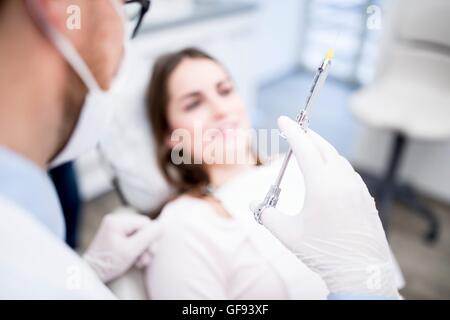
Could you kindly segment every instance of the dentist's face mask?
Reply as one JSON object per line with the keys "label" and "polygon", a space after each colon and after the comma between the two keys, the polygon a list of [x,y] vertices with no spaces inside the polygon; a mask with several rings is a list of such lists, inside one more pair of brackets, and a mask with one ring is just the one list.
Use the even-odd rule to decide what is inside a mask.
{"label": "dentist's face mask", "polygon": [[95,147],[107,128],[113,112],[113,92],[123,84],[125,67],[123,62],[126,61],[126,55],[128,40],[128,36],[126,20],[125,16],[122,10],[122,4],[115,0],[110,0],[122,21],[124,26],[124,40],[123,44],[124,52],[124,58],[116,76],[108,91],[103,91],[100,87],[92,72],[70,41],[61,34],[44,19],[37,1],[30,0],[26,2],[30,8],[36,15],[43,27],[45,32],[49,39],[84,83],[89,91],[81,110],[81,113],[76,126],[68,142],[61,151],[50,163],[50,167],[55,167],[66,162],[72,161],[84,153]]}

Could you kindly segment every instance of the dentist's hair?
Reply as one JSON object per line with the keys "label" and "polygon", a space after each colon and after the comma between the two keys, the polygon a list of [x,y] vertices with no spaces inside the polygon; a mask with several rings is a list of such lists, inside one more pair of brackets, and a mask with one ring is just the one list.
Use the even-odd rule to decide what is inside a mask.
{"label": "dentist's hair", "polygon": [[170,77],[174,71],[184,59],[206,59],[220,64],[218,61],[206,53],[196,48],[187,48],[180,51],[166,54],[159,57],[155,62],[147,94],[146,101],[148,116],[153,134],[154,141],[156,148],[157,163],[163,175],[170,185],[176,189],[176,192],[180,194],[188,192],[201,196],[205,187],[210,183],[209,177],[205,169],[202,164],[183,164],[177,165],[173,164],[171,157],[172,149],[166,144],[167,138],[171,132],[167,116],[167,110],[169,103],[169,94],[168,85]]}

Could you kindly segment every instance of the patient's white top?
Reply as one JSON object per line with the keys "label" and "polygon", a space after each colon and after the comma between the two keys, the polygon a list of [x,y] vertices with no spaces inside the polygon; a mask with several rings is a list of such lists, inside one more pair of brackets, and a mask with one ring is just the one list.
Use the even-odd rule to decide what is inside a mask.
{"label": "patient's white top", "polygon": [[[161,214],[160,219],[164,229],[163,235],[154,252],[154,258],[147,272],[146,280],[150,298],[155,299],[325,299],[328,291],[322,279],[308,268],[292,254],[264,227],[256,223],[248,205],[251,200],[261,199],[275,176],[279,166],[279,161],[275,161],[270,165],[253,169],[233,179],[215,193],[216,197],[230,214],[231,218],[222,216],[207,202],[193,197],[183,196],[166,205]],[[286,192],[281,195],[286,197],[294,207],[303,205],[303,183],[298,169],[291,166],[290,171],[294,170],[295,178],[286,180]],[[289,203],[284,203],[285,208],[289,208]]]}

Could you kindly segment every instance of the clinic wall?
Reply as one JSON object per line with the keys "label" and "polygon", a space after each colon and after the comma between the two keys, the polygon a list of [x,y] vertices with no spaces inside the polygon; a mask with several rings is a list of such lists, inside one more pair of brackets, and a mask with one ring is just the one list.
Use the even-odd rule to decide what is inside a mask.
{"label": "clinic wall", "polygon": [[258,61],[257,76],[260,86],[286,75],[298,66],[300,59],[300,50],[301,46],[305,4],[305,0],[285,0],[281,1],[267,0],[259,0],[260,11],[257,22],[257,37]]}
{"label": "clinic wall", "polygon": [[[418,141],[411,141],[408,146],[401,164],[400,175],[400,180],[411,183],[419,191],[424,194],[450,204],[450,142],[431,143]],[[389,132],[376,130],[365,127],[360,129],[356,143],[355,151],[352,157],[352,163],[357,167],[377,175],[383,174],[386,166],[391,148],[392,136]]]}

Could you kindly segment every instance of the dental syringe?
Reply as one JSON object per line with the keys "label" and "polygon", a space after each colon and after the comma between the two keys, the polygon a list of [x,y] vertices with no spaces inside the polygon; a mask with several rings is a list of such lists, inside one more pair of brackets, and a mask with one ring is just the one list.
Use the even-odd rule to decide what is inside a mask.
{"label": "dental syringe", "polygon": [[[297,116],[296,121],[306,133],[308,129],[309,123],[309,114],[311,107],[314,103],[328,75],[328,70],[334,55],[334,49],[329,49],[325,56],[315,75],[305,106]],[[262,224],[261,217],[263,211],[270,207],[276,207],[278,202],[281,190],[280,186],[288,164],[292,155],[292,149],[290,148],[284,159],[280,170],[274,184],[270,188],[265,197],[264,201],[255,208],[253,213],[255,218],[258,223]]]}

